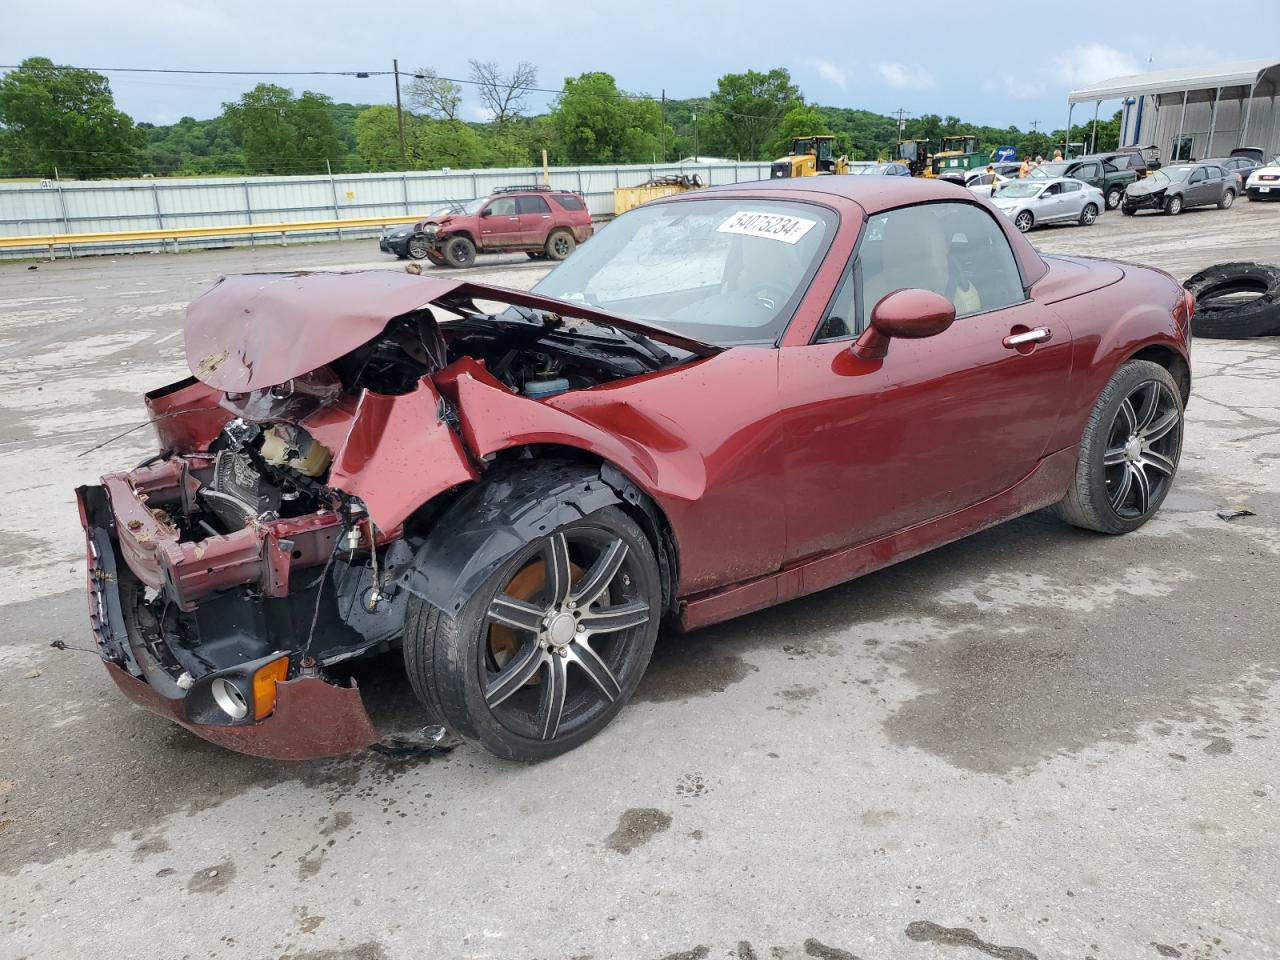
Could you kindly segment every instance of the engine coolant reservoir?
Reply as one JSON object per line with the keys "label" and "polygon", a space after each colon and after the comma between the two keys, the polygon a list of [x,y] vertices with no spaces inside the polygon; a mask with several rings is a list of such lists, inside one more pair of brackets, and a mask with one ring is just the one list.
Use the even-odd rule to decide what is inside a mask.
{"label": "engine coolant reservoir", "polygon": [[526,381],[524,387],[524,394],[531,399],[540,399],[566,392],[570,389],[569,381],[564,378],[552,378],[550,379],[535,379]]}

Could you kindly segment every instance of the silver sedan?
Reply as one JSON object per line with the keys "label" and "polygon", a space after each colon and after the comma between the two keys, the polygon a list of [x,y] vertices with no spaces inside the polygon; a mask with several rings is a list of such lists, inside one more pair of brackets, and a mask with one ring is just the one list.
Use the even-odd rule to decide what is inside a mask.
{"label": "silver sedan", "polygon": [[991,197],[993,204],[1013,221],[1018,230],[1024,233],[1041,224],[1072,221],[1087,226],[1093,224],[1106,205],[1102,191],[1086,183],[1072,178],[1059,177],[1050,179],[1024,179],[1010,181],[998,187]]}

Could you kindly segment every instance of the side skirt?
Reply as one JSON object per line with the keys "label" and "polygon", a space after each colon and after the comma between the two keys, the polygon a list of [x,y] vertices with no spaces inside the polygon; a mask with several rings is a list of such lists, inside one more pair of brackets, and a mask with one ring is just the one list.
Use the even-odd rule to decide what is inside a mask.
{"label": "side skirt", "polygon": [[854,546],[806,560],[773,574],[724,589],[691,597],[681,603],[678,624],[682,630],[693,630],[827,588],[896,563],[1059,501],[1067,489],[1077,462],[1078,444],[1044,457],[1030,474],[1006,491],[954,513]]}

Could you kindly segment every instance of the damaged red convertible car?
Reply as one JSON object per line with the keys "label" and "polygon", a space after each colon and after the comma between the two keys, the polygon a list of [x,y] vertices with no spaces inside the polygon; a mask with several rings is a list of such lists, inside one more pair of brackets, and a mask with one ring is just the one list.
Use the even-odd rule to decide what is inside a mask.
{"label": "damaged red convertible car", "polygon": [[413,690],[439,722],[502,757],[529,760],[560,754],[601,730],[638,686],[662,620],[688,630],[822,589],[1030,511],[1051,506],[1068,522],[1111,534],[1136,529],[1156,512],[1177,471],[1189,383],[1190,299],[1168,275],[1142,266],[1038,254],[990,204],[945,184],[906,179],[834,177],[710,189],[648,204],[620,218],[526,293],[467,282],[390,273],[228,276],[190,306],[185,336],[191,378],[146,395],[160,450],[145,463],[77,491],[88,543],[91,628],[112,677],[129,696],[223,746],[269,757],[327,756],[369,745],[376,735],[343,663],[400,646]]}

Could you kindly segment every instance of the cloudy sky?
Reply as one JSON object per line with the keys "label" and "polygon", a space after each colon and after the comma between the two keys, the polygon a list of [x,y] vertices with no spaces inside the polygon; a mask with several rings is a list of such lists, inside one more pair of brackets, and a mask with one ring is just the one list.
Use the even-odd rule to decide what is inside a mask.
{"label": "cloudy sky", "polygon": [[[1280,55],[1280,32],[1244,28],[1272,18],[1275,0],[1240,0],[1208,10],[1199,0],[1164,0],[1156,5],[1119,5],[1114,23],[1083,17],[1079,5],[1032,3],[1018,5],[953,2],[809,4],[757,0],[563,4],[485,0],[470,3],[332,2],[325,0],[112,0],[62,0],[51,6],[3,0],[0,65],[41,54],[61,63],[95,67],[158,67],[222,70],[389,70],[394,57],[404,70],[430,65],[446,76],[465,78],[471,57],[510,66],[523,59],[537,65],[541,87],[558,88],[565,77],[591,70],[610,71],[625,90],[680,97],[705,95],[722,73],[786,66],[809,100],[882,112],[954,114],[979,123],[1062,126],[1068,89],[1120,74]],[[263,77],[137,75],[108,73],[118,104],[137,119],[167,124],[184,115],[207,118]],[[277,77],[274,82],[355,102],[391,102],[391,78]],[[466,109],[479,118],[479,107],[471,97]]]}

